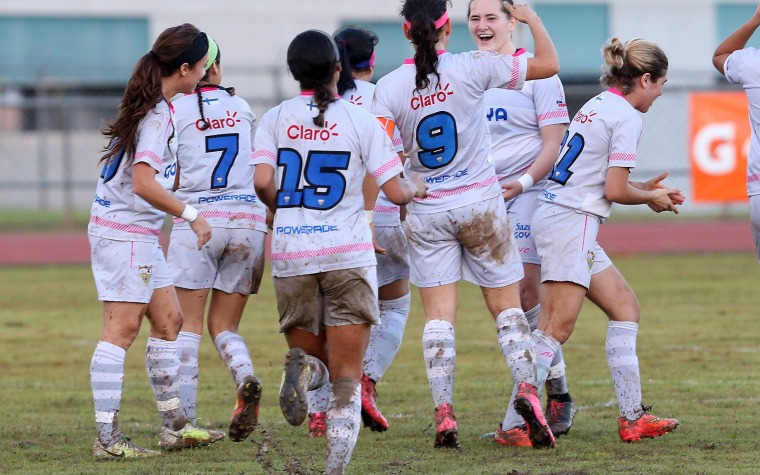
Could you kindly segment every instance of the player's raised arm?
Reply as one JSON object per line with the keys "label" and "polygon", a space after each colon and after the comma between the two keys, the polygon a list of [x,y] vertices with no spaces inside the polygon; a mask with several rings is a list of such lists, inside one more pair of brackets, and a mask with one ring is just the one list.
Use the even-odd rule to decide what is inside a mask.
{"label": "player's raised arm", "polygon": [[551,39],[540,18],[528,5],[520,4],[513,5],[512,2],[504,1],[504,5],[507,10],[516,20],[527,24],[534,40],[534,57],[527,60],[528,68],[526,78],[527,80],[536,79],[543,79],[559,73],[560,69],[558,55]]}
{"label": "player's raised arm", "polygon": [[714,66],[721,74],[725,74],[725,63],[729,55],[735,51],[744,48],[749,40],[760,24],[760,2],[752,17],[726,38],[719,44],[714,53],[712,60]]}

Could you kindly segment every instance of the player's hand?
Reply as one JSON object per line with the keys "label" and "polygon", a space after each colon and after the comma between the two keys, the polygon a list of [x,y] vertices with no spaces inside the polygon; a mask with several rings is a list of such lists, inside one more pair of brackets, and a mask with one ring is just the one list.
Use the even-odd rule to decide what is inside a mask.
{"label": "player's hand", "polygon": [[514,180],[502,185],[503,190],[502,194],[504,201],[508,201],[514,198],[523,192],[522,184],[516,180]]}
{"label": "player's hand", "polygon": [[268,229],[271,230],[273,229],[274,215],[274,213],[268,208],[267,207],[265,222]]}
{"label": "player's hand", "polygon": [[196,220],[189,224],[191,228],[194,231],[198,239],[198,249],[200,250],[204,244],[210,240],[211,234],[211,227],[203,216],[199,214]]}
{"label": "player's hand", "polygon": [[373,223],[369,224],[371,230],[372,236],[372,241],[374,249],[377,254],[385,255],[387,251],[378,244],[376,237],[375,228]]}
{"label": "player's hand", "polygon": [[522,23],[529,23],[534,20],[538,19],[538,15],[526,4],[516,4],[509,0],[506,0],[502,2],[505,9],[518,21]]}
{"label": "player's hand", "polygon": [[671,211],[678,215],[678,212],[676,206],[671,199],[669,195],[676,195],[680,194],[680,190],[667,188],[659,188],[654,191],[654,197],[647,205],[654,211],[658,213],[665,211]]}
{"label": "player's hand", "polygon": [[[647,181],[642,183],[643,190],[649,191],[661,189],[671,189],[661,182],[669,175],[667,170],[660,175]],[[671,201],[675,205],[682,205],[685,201],[685,197],[680,190],[674,189],[668,195]]]}
{"label": "player's hand", "polygon": [[424,198],[428,196],[427,191],[428,187],[424,180],[420,175],[416,173],[412,173],[409,177],[409,181],[411,184],[414,191],[414,198]]}

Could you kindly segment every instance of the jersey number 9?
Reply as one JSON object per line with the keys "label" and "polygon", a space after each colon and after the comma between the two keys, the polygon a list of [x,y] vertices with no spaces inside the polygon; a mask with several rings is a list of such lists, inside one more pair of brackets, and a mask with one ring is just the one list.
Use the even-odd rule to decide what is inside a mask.
{"label": "jersey number 9", "polygon": [[418,153],[419,159],[422,165],[430,169],[435,169],[443,167],[452,162],[457,152],[458,147],[456,122],[453,116],[446,112],[438,112],[427,116],[420,121],[417,127],[417,142],[420,149]]}

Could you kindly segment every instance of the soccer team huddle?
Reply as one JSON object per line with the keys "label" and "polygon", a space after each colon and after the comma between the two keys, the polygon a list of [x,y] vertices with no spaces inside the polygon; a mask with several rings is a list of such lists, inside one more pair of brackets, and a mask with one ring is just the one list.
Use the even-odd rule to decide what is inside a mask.
{"label": "soccer team huddle", "polygon": [[[385,375],[400,347],[411,304],[410,282],[417,287],[426,319],[422,341],[427,376],[434,403],[435,447],[458,448],[459,438],[453,402],[456,353],[457,282],[462,279],[479,286],[496,326],[496,337],[515,384],[502,422],[491,435],[497,446],[555,448],[556,438],[569,432],[575,411],[567,384],[561,345],[570,337],[586,296],[609,316],[606,355],[620,410],[618,434],[625,443],[663,435],[677,428],[678,420],[654,417],[643,405],[636,346],[640,309],[633,291],[596,241],[600,225],[609,216],[612,203],[648,205],[654,212],[677,211],[685,196],[664,184],[667,172],[642,183],[629,180],[642,130],[641,116],[660,95],[667,78],[668,58],[657,45],[644,39],[612,40],[602,47],[604,92],[590,99],[571,120],[568,115],[556,51],[539,17],[527,6],[499,0],[469,0],[467,22],[477,50],[454,55],[445,51],[452,30],[446,0],[403,0],[403,33],[415,48],[414,56],[372,85],[377,35],[352,25],[331,34],[312,29],[295,36],[287,51],[288,68],[302,91],[257,118],[231,87],[224,87],[220,45],[190,23],[165,30],[138,63],[128,84],[116,121],[102,132],[109,138],[89,225],[93,272],[105,323],[90,366],[97,432],[92,454],[101,459],[159,456],[160,452],[138,446],[121,433],[118,423],[126,352],[138,335],[143,315],[151,321],[145,364],[161,418],[160,449],[174,450],[212,444],[226,434],[195,425],[199,346],[204,323],[238,390],[227,435],[238,443],[256,428],[262,388],[239,326],[249,295],[257,293],[264,274],[266,233],[271,232],[271,265],[281,330],[288,344],[279,398],[284,418],[295,427],[308,419],[309,435],[327,440],[327,473],[345,473],[362,425],[374,431],[387,431],[390,425],[377,407],[375,385]],[[731,35],[716,52],[716,67],[728,75],[754,28]],[[518,21],[527,24],[535,43],[532,54],[514,44],[511,35]],[[157,240],[166,214],[175,216],[166,259]]]}

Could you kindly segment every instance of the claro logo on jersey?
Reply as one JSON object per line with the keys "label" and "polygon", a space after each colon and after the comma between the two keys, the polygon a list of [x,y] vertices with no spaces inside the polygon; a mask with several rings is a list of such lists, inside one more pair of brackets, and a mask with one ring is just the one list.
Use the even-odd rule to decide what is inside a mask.
{"label": "claro logo on jersey", "polygon": [[593,122],[593,117],[597,114],[592,110],[589,114],[585,114],[580,111],[574,116],[573,120],[574,122],[578,122],[582,124],[589,122],[589,123]]}
{"label": "claro logo on jersey", "polygon": [[336,137],[340,134],[336,131],[337,124],[330,125],[329,122],[325,121],[325,127],[320,129],[316,128],[310,128],[303,125],[299,125],[293,124],[287,128],[287,134],[288,138],[295,140],[297,139],[311,141],[320,140],[326,142],[332,137]]}
{"label": "claro logo on jersey", "polygon": [[449,95],[453,95],[455,91],[449,91],[450,83],[448,83],[442,87],[439,83],[436,87],[436,91],[430,94],[415,96],[411,99],[410,104],[411,108],[414,110],[433,105],[438,103],[442,103],[446,101]]}
{"label": "claro logo on jersey", "polygon": [[[231,112],[226,110],[227,117],[219,119],[208,119],[209,129],[214,130],[229,128],[234,128],[236,124],[242,122],[237,117],[238,111]],[[204,131],[203,127],[204,123],[202,119],[198,119],[195,124],[196,128],[200,131]]]}

